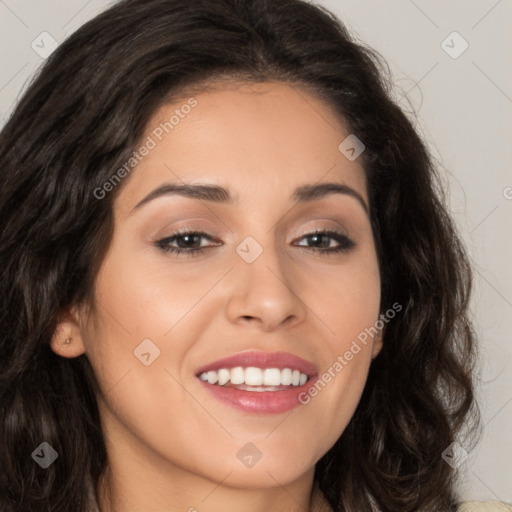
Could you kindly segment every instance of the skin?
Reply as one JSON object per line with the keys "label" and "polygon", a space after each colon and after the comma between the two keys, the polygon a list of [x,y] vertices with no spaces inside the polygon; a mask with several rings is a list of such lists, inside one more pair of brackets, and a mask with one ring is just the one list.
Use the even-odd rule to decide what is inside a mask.
{"label": "skin", "polygon": [[[369,205],[364,172],[359,160],[349,161],[337,148],[350,133],[326,103],[297,87],[278,82],[254,84],[228,84],[196,94],[197,106],[147,155],[124,182],[114,204],[115,234],[95,282],[95,310],[88,316],[81,307],[72,308],[58,326],[52,341],[52,349],[65,358],[86,354],[92,365],[103,393],[98,400],[110,465],[100,487],[101,511],[227,511],[310,510],[315,465],[340,436],[352,416],[362,393],[371,361],[381,348],[380,335],[371,340],[310,403],[283,414],[253,414],[237,410],[211,397],[194,374],[197,367],[243,351],[290,352],[314,363],[321,374],[348,350],[359,333],[379,320],[380,280],[376,252],[368,214],[357,199],[348,194],[333,194],[300,204],[291,199],[295,187],[332,181],[351,187]],[[227,188],[238,200],[230,205],[171,195],[157,198],[134,210],[134,206],[155,188],[167,182],[216,184]],[[172,235],[177,228],[205,231],[221,244],[200,237],[198,245],[210,247],[198,256],[168,254],[154,245],[156,241]],[[324,246],[304,236],[315,230],[338,230],[356,244],[346,252],[322,254]],[[134,356],[134,349],[148,337],[160,349],[160,355],[147,367]],[[234,250],[249,235],[264,249],[261,255],[250,265]],[[149,123],[144,138],[185,103],[187,98],[162,107]],[[252,468],[247,468],[237,459],[237,452],[250,441],[263,455]],[[335,248],[339,243],[331,237],[326,243]]]}

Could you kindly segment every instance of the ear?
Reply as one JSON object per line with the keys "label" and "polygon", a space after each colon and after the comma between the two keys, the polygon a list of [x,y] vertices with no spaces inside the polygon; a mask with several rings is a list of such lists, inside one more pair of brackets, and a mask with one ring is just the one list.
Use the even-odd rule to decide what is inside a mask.
{"label": "ear", "polygon": [[70,310],[63,311],[59,316],[59,320],[51,341],[50,346],[53,352],[63,357],[70,358],[77,357],[85,352],[85,345],[83,341],[82,332],[80,325],[80,318],[77,307]]}
{"label": "ear", "polygon": [[384,328],[379,330],[377,334],[374,336],[373,340],[372,359],[375,359],[380,352],[383,346],[383,340]]}

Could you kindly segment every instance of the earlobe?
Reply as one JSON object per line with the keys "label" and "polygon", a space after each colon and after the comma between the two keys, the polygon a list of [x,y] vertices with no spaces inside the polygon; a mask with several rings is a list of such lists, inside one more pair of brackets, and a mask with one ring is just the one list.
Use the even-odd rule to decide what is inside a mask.
{"label": "earlobe", "polygon": [[383,329],[382,329],[374,336],[373,340],[372,359],[375,359],[380,352],[383,346]]}
{"label": "earlobe", "polygon": [[60,315],[58,323],[51,340],[50,345],[53,352],[63,357],[70,358],[77,357],[85,352],[85,346],[83,342],[82,333],[80,328],[80,324],[77,317],[73,313],[66,311]]}

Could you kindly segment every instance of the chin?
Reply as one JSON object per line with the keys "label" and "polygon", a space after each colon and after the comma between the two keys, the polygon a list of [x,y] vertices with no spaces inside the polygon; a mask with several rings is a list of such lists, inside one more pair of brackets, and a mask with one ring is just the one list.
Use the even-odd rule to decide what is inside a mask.
{"label": "chin", "polygon": [[285,486],[295,481],[309,471],[314,469],[316,461],[312,455],[305,454],[297,459],[297,451],[280,453],[272,452],[267,454],[256,451],[255,446],[248,443],[240,449],[232,451],[234,456],[224,456],[220,464],[214,460],[211,468],[205,468],[209,478],[217,482],[222,478],[229,474],[223,484],[228,487],[242,489],[257,489],[270,488],[278,486]]}

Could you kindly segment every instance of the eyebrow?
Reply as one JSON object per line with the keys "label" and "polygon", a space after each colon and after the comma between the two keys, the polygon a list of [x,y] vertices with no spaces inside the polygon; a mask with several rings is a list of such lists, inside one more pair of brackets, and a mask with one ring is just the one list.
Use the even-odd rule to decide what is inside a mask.
{"label": "eyebrow", "polygon": [[[184,197],[217,203],[232,204],[236,202],[236,198],[232,196],[228,189],[218,185],[202,184],[188,184],[166,183],[156,188],[136,204],[130,213],[157,198],[165,196],[179,195]],[[292,196],[292,200],[299,203],[303,203],[316,200],[334,194],[340,194],[349,196],[355,198],[361,205],[368,215],[369,209],[366,203],[360,194],[350,187],[339,183],[329,182],[327,183],[304,185],[296,188]]]}

